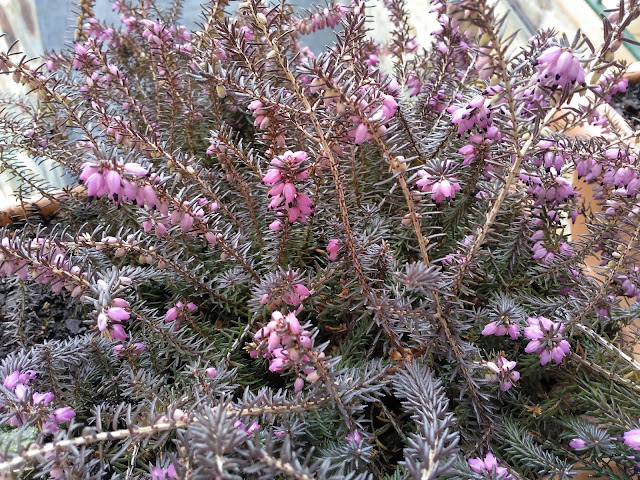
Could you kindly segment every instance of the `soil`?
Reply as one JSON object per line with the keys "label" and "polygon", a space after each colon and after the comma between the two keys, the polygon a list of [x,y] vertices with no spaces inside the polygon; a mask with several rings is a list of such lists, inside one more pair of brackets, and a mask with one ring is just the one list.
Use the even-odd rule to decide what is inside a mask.
{"label": "soil", "polygon": [[[23,308],[17,309],[22,297],[15,294],[21,282],[13,276],[8,278],[0,278],[0,362],[4,359],[7,355],[22,348],[55,340],[64,340],[87,331],[87,326],[83,324],[83,319],[76,301],[72,301],[67,291],[58,296],[47,286],[29,284],[30,297],[24,299]],[[29,219],[30,224],[39,223],[46,227],[53,225],[50,219],[35,216]],[[16,310],[23,312],[21,316],[23,320],[18,327],[15,314]],[[8,226],[9,231],[25,224]]]}
{"label": "soil", "polygon": [[4,359],[8,354],[21,348],[54,340],[63,340],[86,331],[87,327],[73,314],[74,308],[69,309],[69,299],[62,295],[56,295],[45,287],[39,287],[25,303],[26,307],[20,330],[16,328],[16,322],[9,313],[15,304],[10,293],[16,284],[10,279],[0,279],[0,360]]}
{"label": "soil", "polygon": [[630,83],[628,87],[627,92],[616,95],[610,103],[610,105],[622,115],[632,127],[637,128],[640,126],[640,82],[632,84]]}

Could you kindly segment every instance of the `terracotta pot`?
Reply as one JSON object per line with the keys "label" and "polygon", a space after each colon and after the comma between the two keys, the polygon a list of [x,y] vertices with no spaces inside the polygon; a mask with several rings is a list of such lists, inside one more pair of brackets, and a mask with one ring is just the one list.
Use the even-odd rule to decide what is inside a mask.
{"label": "terracotta pot", "polygon": [[21,202],[18,202],[10,205],[0,206],[0,227],[6,226],[18,221],[23,220],[33,215],[40,215],[45,218],[49,218],[56,213],[62,204],[72,196],[79,197],[86,195],[86,186],[77,186],[70,189],[60,190],[54,191],[50,196],[30,199],[25,199]]}

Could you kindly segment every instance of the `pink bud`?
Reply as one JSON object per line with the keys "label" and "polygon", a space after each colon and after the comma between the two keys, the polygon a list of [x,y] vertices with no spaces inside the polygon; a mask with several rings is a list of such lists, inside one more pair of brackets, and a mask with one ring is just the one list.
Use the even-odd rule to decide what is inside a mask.
{"label": "pink bud", "polygon": [[315,370],[313,371],[307,375],[306,380],[310,383],[314,383],[318,381],[320,377],[319,376],[318,374]]}
{"label": "pink bud", "polygon": [[354,142],[357,146],[358,145],[362,144],[366,139],[368,132],[367,126],[361,123],[356,127],[354,135]]}
{"label": "pink bud", "polygon": [[296,189],[292,182],[286,182],[284,185],[283,190],[283,194],[287,203],[292,205],[294,198],[295,200],[296,193]]}
{"label": "pink bud", "polygon": [[215,246],[217,242],[217,240],[216,236],[213,232],[209,231],[205,233],[205,237],[208,243]]}
{"label": "pink bud", "polygon": [[54,394],[50,392],[42,393],[34,392],[33,395],[33,401],[34,405],[36,405],[41,404],[46,405],[51,402],[54,398]]}
{"label": "pink bud", "polygon": [[9,376],[7,376],[3,382],[3,385],[7,388],[13,390],[17,385],[19,381],[20,373],[20,371],[15,370],[17,371],[12,372]]}
{"label": "pink bud", "polygon": [[121,177],[119,173],[113,170],[109,170],[104,174],[104,178],[106,182],[109,192],[113,195],[119,194],[121,190]]}
{"label": "pink bud", "polygon": [[269,230],[275,231],[279,230],[282,226],[282,223],[278,220],[276,220],[269,224]]}
{"label": "pink bud", "polygon": [[167,312],[165,316],[165,321],[168,322],[172,321],[176,319],[178,315],[178,311],[176,307],[171,307]]}
{"label": "pink bud", "polygon": [[301,331],[301,327],[299,321],[295,315],[291,312],[286,316],[288,326],[290,331],[293,335],[299,335]]}
{"label": "pink bud", "polygon": [[214,367],[210,367],[205,370],[205,373],[208,378],[215,378],[217,375],[217,369]]}
{"label": "pink bud", "polygon": [[113,320],[118,322],[128,320],[132,314],[121,307],[112,307],[107,310],[107,315]]}
{"label": "pink bud", "polygon": [[120,298],[116,298],[112,300],[112,304],[116,307],[126,308],[130,306],[129,302],[127,300]]}
{"label": "pink bud", "polygon": [[186,306],[187,311],[192,312],[194,312],[198,310],[198,307],[193,302],[189,302]]}
{"label": "pink bud", "polygon": [[263,182],[266,184],[273,184],[280,181],[282,179],[282,175],[279,169],[270,169],[267,173],[263,178]]}
{"label": "pink bud", "polygon": [[109,332],[112,338],[119,340],[124,341],[127,339],[127,335],[122,325],[120,324],[114,324]]}
{"label": "pink bud", "polygon": [[66,422],[72,420],[76,416],[76,412],[69,407],[62,407],[54,411],[53,416],[56,422]]}
{"label": "pink bud", "polygon": [[280,338],[277,332],[273,331],[270,334],[268,342],[268,349],[271,351],[275,350],[280,344]]}
{"label": "pink bud", "polygon": [[307,287],[301,284],[294,284],[293,287],[294,292],[300,296],[301,297],[308,297],[310,296],[310,292]]}

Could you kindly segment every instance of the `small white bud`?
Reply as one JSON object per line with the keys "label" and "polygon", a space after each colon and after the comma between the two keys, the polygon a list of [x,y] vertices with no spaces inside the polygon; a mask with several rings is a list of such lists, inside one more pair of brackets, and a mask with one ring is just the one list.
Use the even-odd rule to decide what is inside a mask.
{"label": "small white bud", "polygon": [[260,12],[256,14],[256,19],[259,25],[263,26],[267,25],[267,18],[264,13]]}

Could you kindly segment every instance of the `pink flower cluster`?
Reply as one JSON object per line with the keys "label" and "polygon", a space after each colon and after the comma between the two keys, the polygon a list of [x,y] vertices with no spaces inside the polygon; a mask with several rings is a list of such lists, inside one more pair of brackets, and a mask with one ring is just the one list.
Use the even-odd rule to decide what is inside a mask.
{"label": "pink flower cluster", "polygon": [[585,86],[585,73],[580,63],[580,59],[576,57],[570,48],[557,46],[553,46],[546,49],[537,57],[537,70],[528,83],[522,86],[516,96],[523,105],[525,114],[532,115],[540,109],[549,106],[556,98],[548,92],[559,89],[566,92],[578,84]]}
{"label": "pink flower cluster", "polygon": [[517,363],[514,361],[509,361],[501,355],[496,362],[487,362],[487,367],[490,372],[489,375],[489,379],[500,383],[500,390],[505,391],[510,389],[514,383],[518,381],[520,377],[520,373],[515,370]]}
{"label": "pink flower cluster", "polygon": [[266,107],[261,100],[253,100],[248,106],[254,117],[254,126],[261,130],[266,130],[271,127],[273,131],[269,134],[265,132],[263,135],[263,139],[267,139],[272,136],[277,146],[281,148],[285,148],[285,136],[283,131],[280,131],[280,125],[282,125],[282,116],[278,114],[278,106]]}
{"label": "pink flower cluster", "polygon": [[292,270],[288,270],[285,278],[284,283],[275,287],[268,292],[262,294],[260,303],[271,310],[278,309],[283,303],[290,306],[294,307],[297,314],[302,310],[302,302],[308,298],[311,294],[309,290],[305,285],[295,282],[296,273]]}
{"label": "pink flower cluster", "polygon": [[565,48],[557,46],[552,46],[541,53],[537,60],[537,81],[539,84],[553,88],[562,88],[576,84],[585,85],[585,73],[580,63],[580,59],[574,55],[570,48]]}
{"label": "pink flower cluster", "polygon": [[303,34],[308,34],[328,27],[334,29],[340,22],[349,9],[345,6],[339,4],[325,8],[320,12],[314,14],[308,19],[302,19],[298,21],[295,27],[297,31]]}
{"label": "pink flower cluster", "polygon": [[119,340],[124,341],[126,340],[128,336],[121,322],[129,320],[131,313],[127,310],[130,306],[127,300],[120,298],[114,298],[111,303],[112,306],[102,309],[97,317],[97,326],[100,332],[107,332],[108,337]]}
{"label": "pink flower cluster", "polygon": [[[147,233],[154,229],[156,236],[161,237],[167,233],[167,225],[179,225],[183,233],[191,233],[196,220],[202,221],[207,209],[212,212],[218,209],[218,203],[201,199],[194,205],[187,201],[171,206],[165,201],[159,199],[153,185],[157,178],[152,176],[145,182],[135,183],[148,175],[148,170],[136,163],[117,164],[106,166],[84,163],[79,179],[87,184],[87,195],[98,197],[106,196],[116,204],[126,201],[131,202],[141,207],[145,205],[154,212],[149,219],[143,222],[143,228]],[[208,231],[205,235],[208,243],[216,244],[215,234]]]}
{"label": "pink flower cluster", "polygon": [[457,133],[461,135],[477,128],[484,132],[486,138],[492,139],[500,134],[498,128],[493,126],[492,112],[488,106],[490,99],[486,98],[482,95],[478,95],[471,100],[466,106],[454,105],[448,108],[447,111],[452,114],[451,122],[457,126]]}
{"label": "pink flower cluster", "polygon": [[[358,114],[351,115],[350,118],[354,125],[352,129],[348,131],[348,136],[354,144],[359,145],[368,140],[372,139],[373,135],[368,129],[375,126],[377,135],[382,135],[386,130],[385,124],[394,116],[398,109],[398,105],[394,97],[388,94],[382,94],[381,104],[375,108],[373,101],[362,99],[359,102],[357,97],[354,95],[349,99],[358,105]],[[374,87],[363,87],[364,92],[368,93],[372,93]],[[367,120],[363,124],[363,118]]]}
{"label": "pink flower cluster", "polygon": [[137,163],[113,164],[108,166],[104,165],[97,165],[87,162],[82,165],[82,170],[79,179],[87,185],[87,196],[103,197],[107,196],[117,204],[123,201],[137,202],[138,205],[148,205],[151,209],[159,203],[151,185],[139,186],[135,183],[135,179],[148,176],[148,170]]}
{"label": "pink flower cluster", "polygon": [[516,340],[520,334],[520,326],[516,323],[505,317],[487,324],[482,331],[482,335],[487,336],[493,335],[496,336],[504,336],[508,333],[512,340]]}
{"label": "pink flower cluster", "polygon": [[510,473],[509,475],[507,468],[499,466],[496,457],[490,452],[488,452],[484,459],[480,458],[472,458],[468,459],[469,465],[474,472],[481,474],[490,474],[495,475],[490,478],[495,478],[501,480],[516,480]]}
{"label": "pink flower cluster", "polygon": [[144,27],[142,35],[149,43],[153,49],[159,49],[166,46],[173,49],[189,52],[191,49],[189,44],[191,37],[189,31],[183,26],[176,27],[172,25],[168,27],[164,25],[158,20],[153,21],[148,19],[143,19],[139,21]]}
{"label": "pink flower cluster", "polygon": [[552,175],[550,178],[544,181],[540,177],[532,176],[528,176],[529,183],[528,194],[536,198],[534,205],[538,206],[546,204],[552,208],[556,208],[564,202],[574,201],[580,194],[575,190],[567,179],[561,176]]}
{"label": "pink flower cluster", "polygon": [[[490,159],[491,155],[489,148],[493,141],[482,135],[477,134],[468,136],[469,143],[460,148],[457,152],[465,156],[462,165],[466,166],[470,165],[479,158]],[[487,164],[485,168],[490,170],[492,170],[491,165]]]}
{"label": "pink flower cluster", "polygon": [[178,478],[175,467],[172,462],[168,467],[164,468],[160,467],[151,467],[151,476],[152,480],[173,480]]}
{"label": "pink flower cluster", "polygon": [[420,178],[416,181],[416,185],[421,187],[422,192],[430,194],[432,199],[439,205],[445,198],[450,199],[455,198],[455,194],[461,191],[460,185],[455,177],[450,175],[430,173],[423,169],[422,169],[417,172],[417,174]]}
{"label": "pink flower cluster", "polygon": [[293,152],[287,151],[282,155],[277,156],[271,160],[271,167],[262,180],[266,184],[273,185],[269,191],[269,196],[272,198],[268,206],[269,210],[276,210],[288,219],[289,223],[299,222],[306,225],[308,215],[312,215],[313,203],[306,194],[300,192],[294,182],[306,180],[308,176],[308,167],[302,164],[309,157],[304,151]]}
{"label": "pink flower cluster", "polygon": [[560,241],[553,243],[549,239],[545,239],[546,236],[543,230],[538,230],[531,236],[531,240],[536,241],[532,247],[533,257],[534,260],[539,260],[545,264],[549,264],[557,255],[572,256],[574,255],[570,244],[564,241]]}
{"label": "pink flower cluster", "polygon": [[75,411],[69,407],[62,407],[55,409],[50,405],[55,398],[54,394],[50,392],[43,393],[31,392],[29,384],[36,376],[36,372],[32,371],[27,371],[23,372],[16,370],[4,379],[3,384],[7,389],[13,391],[14,395],[20,400],[29,402],[29,407],[25,407],[23,411],[19,412],[9,420],[9,424],[13,426],[19,426],[23,424],[27,415],[36,415],[44,420],[42,423],[42,430],[49,433],[56,433],[59,429],[59,424],[67,422],[74,418],[76,415]]}
{"label": "pink flower cluster", "polygon": [[[63,289],[68,291],[74,299],[81,297],[86,288],[87,273],[82,271],[80,267],[72,264],[63,250],[54,244],[50,244],[43,238],[36,239],[31,241],[28,248],[29,254],[20,252],[20,246],[16,244],[14,240],[4,236],[0,242],[0,277],[15,275],[22,280],[27,280],[30,276],[36,282],[43,285],[47,285],[57,294],[61,293]],[[28,254],[35,262],[31,262],[25,258]]]}
{"label": "pink flower cluster", "polygon": [[192,302],[190,302],[185,305],[182,301],[178,301],[175,306],[170,308],[166,313],[165,318],[165,322],[170,322],[175,321],[174,326],[174,330],[178,330],[180,326],[181,322],[187,319],[189,315],[198,311],[198,307]]}
{"label": "pink flower cluster", "polygon": [[543,366],[551,360],[558,364],[562,362],[563,357],[570,352],[570,344],[563,338],[562,333],[565,328],[565,324],[561,322],[554,322],[542,316],[530,317],[527,320],[529,326],[525,328],[524,335],[531,340],[525,348],[525,353],[534,353],[540,355],[540,362]]}
{"label": "pink flower cluster", "polygon": [[[298,376],[294,383],[294,388],[297,393],[303,389],[305,378],[308,383],[314,383],[320,378],[314,366],[309,365],[312,361],[310,354],[322,362],[325,353],[312,351],[313,342],[310,336],[310,332],[302,328],[299,321],[293,311],[284,316],[281,311],[274,311],[269,322],[254,335],[254,343],[250,352],[251,358],[256,358],[260,355],[270,360],[269,370],[273,372],[281,372],[287,369],[295,371]],[[304,380],[301,371],[305,375]]]}
{"label": "pink flower cluster", "polygon": [[72,64],[73,68],[79,70],[84,66],[90,68],[96,68],[100,63],[94,51],[97,47],[94,39],[90,38],[84,43],[75,43],[74,47],[75,49],[75,55]]}

